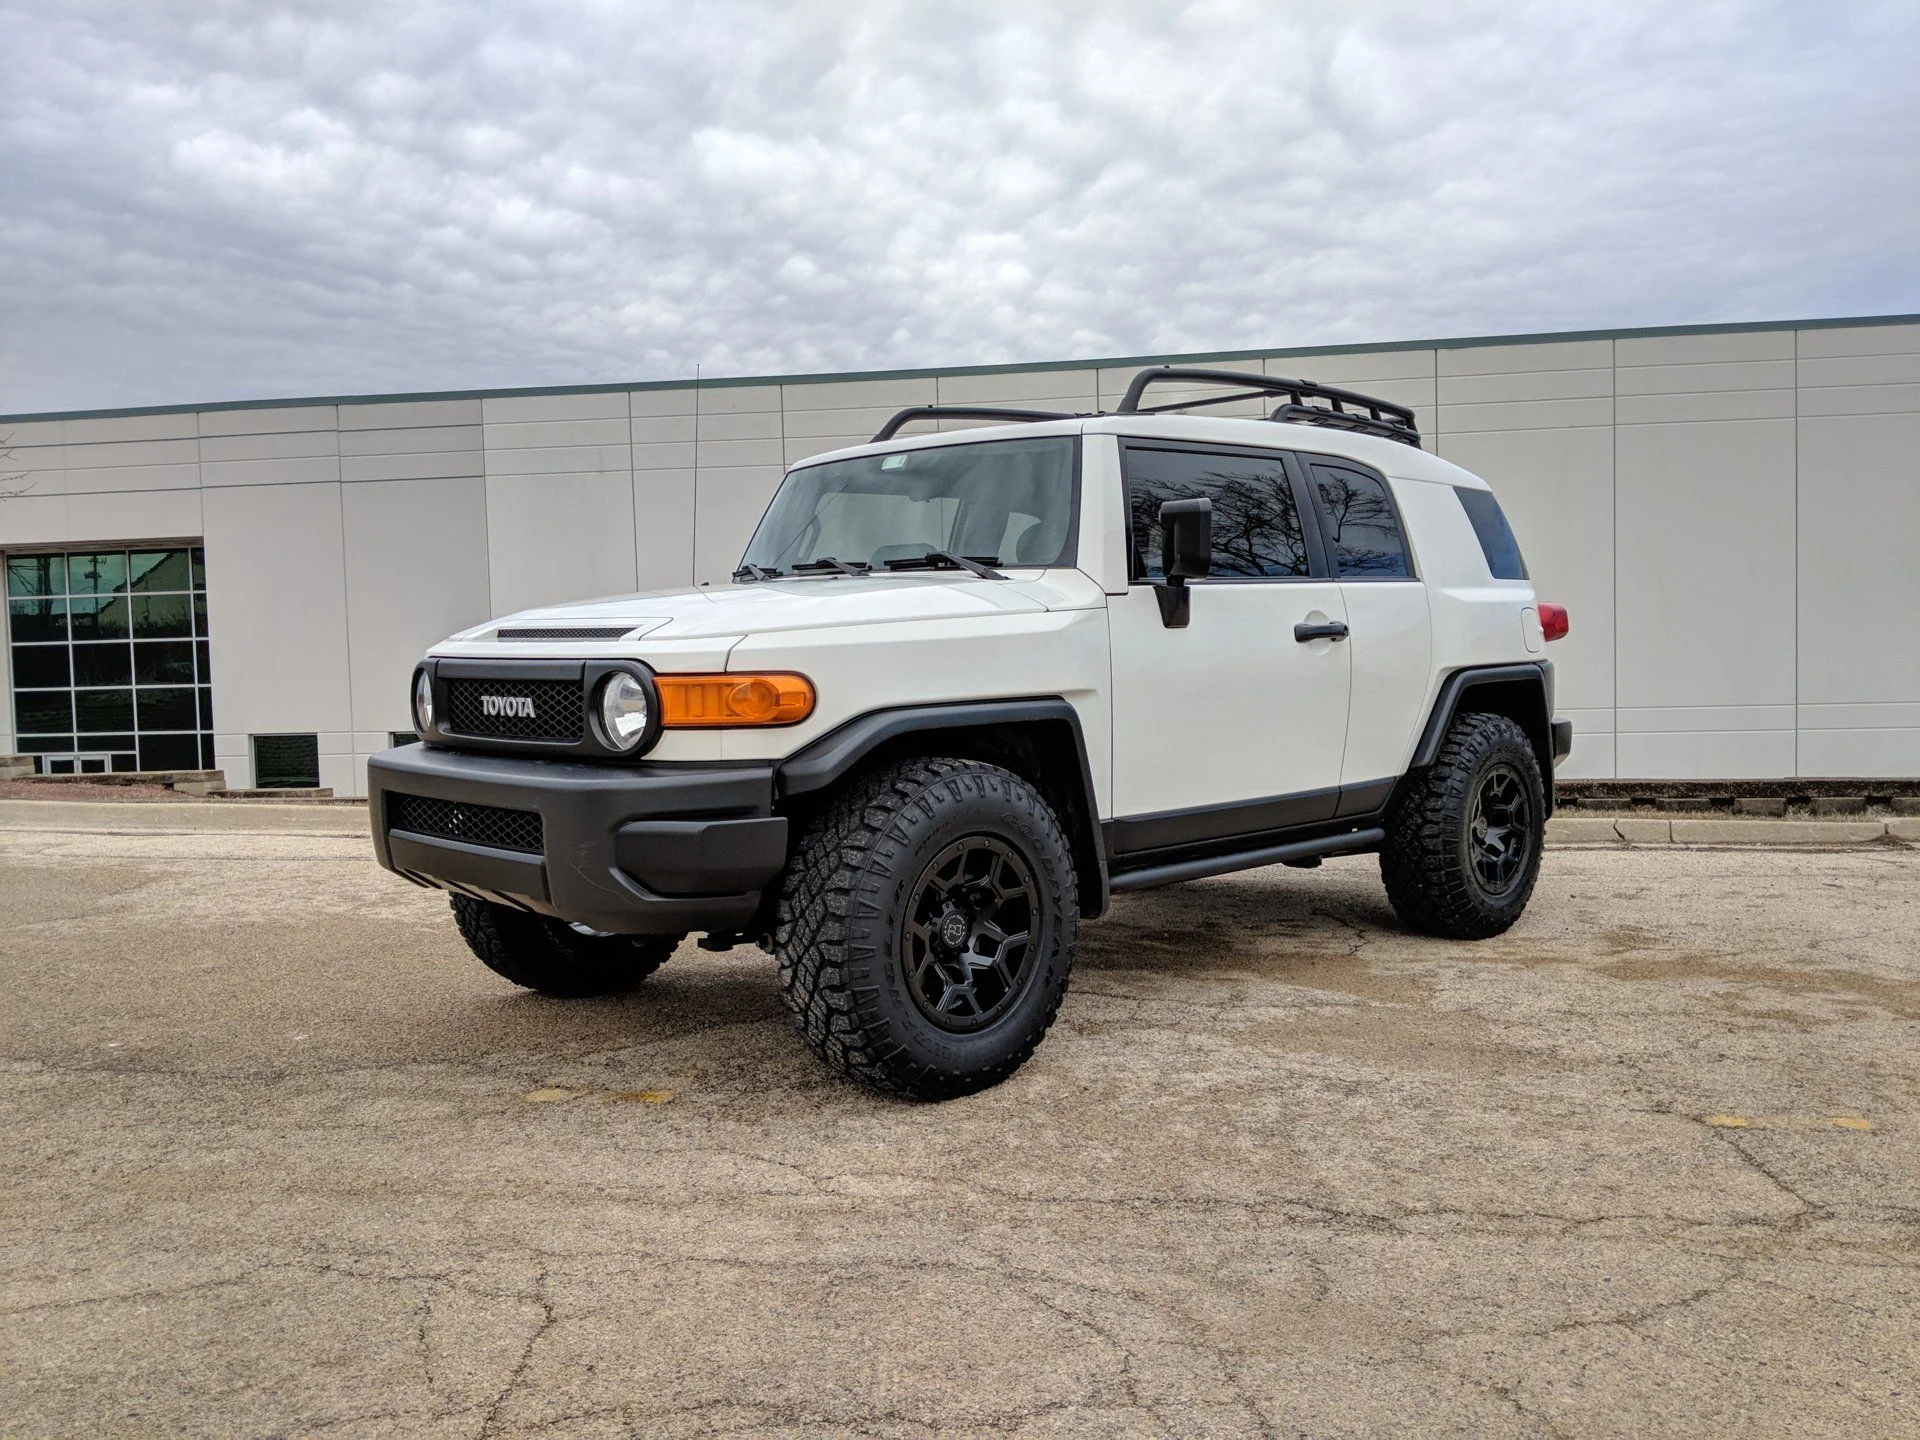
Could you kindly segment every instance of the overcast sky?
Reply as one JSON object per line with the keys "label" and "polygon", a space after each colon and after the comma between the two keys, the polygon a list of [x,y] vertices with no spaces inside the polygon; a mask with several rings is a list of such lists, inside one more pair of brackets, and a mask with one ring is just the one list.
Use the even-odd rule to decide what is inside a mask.
{"label": "overcast sky", "polygon": [[1017,361],[1602,327],[1920,311],[1920,4],[1896,3],[1318,3],[723,4],[632,0],[278,5],[261,0],[0,1],[0,413],[312,394],[471,388]]}

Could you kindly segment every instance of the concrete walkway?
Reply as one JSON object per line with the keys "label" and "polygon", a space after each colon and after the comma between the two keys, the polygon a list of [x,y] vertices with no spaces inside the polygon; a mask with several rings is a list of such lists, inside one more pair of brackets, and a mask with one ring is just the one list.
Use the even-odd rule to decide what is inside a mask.
{"label": "concrete walkway", "polygon": [[92,832],[197,834],[265,831],[360,837],[368,836],[368,814],[364,805],[271,803],[185,800],[158,802],[35,800],[0,800],[0,831]]}

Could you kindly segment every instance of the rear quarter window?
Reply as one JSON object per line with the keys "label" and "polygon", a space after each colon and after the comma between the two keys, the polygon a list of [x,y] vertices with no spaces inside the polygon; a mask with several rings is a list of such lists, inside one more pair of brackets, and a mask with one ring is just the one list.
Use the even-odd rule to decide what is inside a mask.
{"label": "rear quarter window", "polygon": [[1412,578],[1413,572],[1397,514],[1384,480],[1376,475],[1336,463],[1313,460],[1309,470],[1327,525],[1338,574],[1343,579],[1387,579]]}
{"label": "rear quarter window", "polygon": [[1497,500],[1491,491],[1454,486],[1454,491],[1475,532],[1493,578],[1505,580],[1526,580],[1530,578],[1516,539]]}

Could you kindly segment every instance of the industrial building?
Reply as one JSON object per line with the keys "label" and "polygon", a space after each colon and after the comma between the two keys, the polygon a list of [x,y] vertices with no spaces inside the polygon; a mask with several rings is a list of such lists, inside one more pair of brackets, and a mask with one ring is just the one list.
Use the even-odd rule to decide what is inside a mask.
{"label": "industrial building", "polygon": [[453,631],[529,605],[691,583],[725,584],[785,464],[865,439],[897,408],[920,403],[1029,404],[1076,412],[1111,407],[1140,366],[1171,361],[1253,369],[1350,386],[1415,406],[1427,447],[1489,479],[1513,520],[1541,596],[1571,607],[1573,633],[1556,647],[1561,711],[1577,730],[1566,776],[1650,778],[1920,777],[1920,315],[832,375],[738,378],[426,395],[326,398],[0,417],[0,538],[8,584],[8,644],[0,649],[0,753],[36,754],[45,769],[221,767],[231,786],[321,784],[361,794],[366,757],[409,731],[408,676],[422,649]]}

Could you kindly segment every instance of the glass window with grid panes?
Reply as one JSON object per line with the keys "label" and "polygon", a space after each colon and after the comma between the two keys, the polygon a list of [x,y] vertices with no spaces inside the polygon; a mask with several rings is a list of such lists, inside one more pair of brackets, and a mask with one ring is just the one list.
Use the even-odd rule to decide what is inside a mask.
{"label": "glass window with grid panes", "polygon": [[40,773],[213,769],[213,744],[203,549],[186,547],[8,554],[6,561],[9,653],[16,752],[38,756]]}

